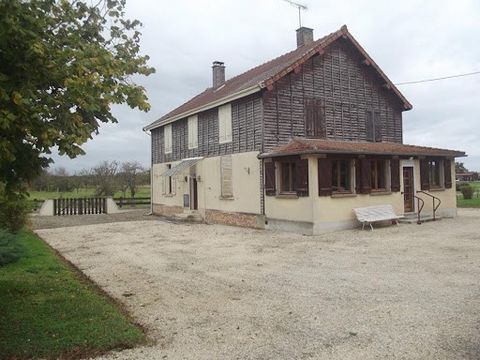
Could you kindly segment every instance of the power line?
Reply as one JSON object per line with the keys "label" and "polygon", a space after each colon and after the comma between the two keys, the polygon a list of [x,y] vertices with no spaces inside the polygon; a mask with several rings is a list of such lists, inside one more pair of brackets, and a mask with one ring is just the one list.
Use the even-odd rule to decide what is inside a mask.
{"label": "power line", "polygon": [[454,78],[469,76],[476,75],[480,74],[480,71],[475,71],[477,72],[466,73],[448,76],[436,78],[413,81],[397,83],[395,85],[399,86],[400,85],[405,85],[422,83],[429,82],[437,81]]}

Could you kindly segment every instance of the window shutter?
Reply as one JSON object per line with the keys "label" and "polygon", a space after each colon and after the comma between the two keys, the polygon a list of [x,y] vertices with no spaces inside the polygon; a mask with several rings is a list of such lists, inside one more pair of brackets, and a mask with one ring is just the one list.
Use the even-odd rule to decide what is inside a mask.
{"label": "window shutter", "polygon": [[363,194],[367,194],[371,192],[371,161],[368,159],[362,158],[364,159],[359,159],[360,167],[360,176],[359,193]]}
{"label": "window shutter", "polygon": [[306,159],[298,159],[296,162],[296,174],[294,188],[295,186],[295,191],[297,192],[297,196],[307,196],[309,195],[308,188],[308,160]]}
{"label": "window shutter", "polygon": [[355,162],[355,191],[356,193],[360,193],[361,174],[361,166],[360,159],[356,159]]}
{"label": "window shutter", "polygon": [[275,170],[275,164],[272,160],[271,162],[265,162],[265,194],[269,196],[276,195],[276,191]]}
{"label": "window shutter", "polygon": [[367,141],[374,141],[374,127],[373,112],[371,111],[367,111],[366,114],[366,137]]}
{"label": "window shutter", "polygon": [[397,159],[393,159],[391,160],[390,160],[391,180],[391,190],[392,192],[396,192],[400,191],[400,161]]}
{"label": "window shutter", "polygon": [[430,190],[429,171],[429,164],[427,159],[421,159],[420,162],[420,172],[421,190]]}
{"label": "window shutter", "polygon": [[324,107],[321,100],[317,100],[315,104],[315,108],[314,115],[315,113],[314,121],[315,131],[315,135],[316,137],[325,138],[326,136],[326,126],[324,114]]}
{"label": "window shutter", "polygon": [[377,142],[381,142],[382,140],[382,128],[380,116],[380,112],[375,112],[374,115],[374,123],[375,141]]}
{"label": "window shutter", "polygon": [[444,161],[444,184],[445,188],[451,188],[452,186],[451,166],[451,160],[447,158]]}
{"label": "window shutter", "polygon": [[318,170],[319,192],[319,196],[330,196],[332,193],[332,163],[330,159],[318,159]]}
{"label": "window shutter", "polygon": [[232,169],[232,156],[230,155],[220,157],[221,167],[221,193],[222,197],[233,197]]}
{"label": "window shutter", "polygon": [[305,103],[305,116],[306,136],[310,137],[314,136],[315,130],[314,132],[315,114],[313,103],[313,101],[306,98]]}

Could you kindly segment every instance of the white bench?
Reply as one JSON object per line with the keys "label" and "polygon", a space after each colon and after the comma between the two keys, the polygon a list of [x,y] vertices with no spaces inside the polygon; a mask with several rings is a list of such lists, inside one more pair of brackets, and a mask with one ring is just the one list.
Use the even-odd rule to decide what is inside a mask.
{"label": "white bench", "polygon": [[372,223],[382,221],[392,220],[396,221],[397,226],[398,224],[398,220],[404,216],[398,216],[391,205],[375,205],[377,206],[372,206],[353,209],[357,219],[362,225],[362,230],[364,229],[365,225],[369,225],[373,231],[373,227]]}

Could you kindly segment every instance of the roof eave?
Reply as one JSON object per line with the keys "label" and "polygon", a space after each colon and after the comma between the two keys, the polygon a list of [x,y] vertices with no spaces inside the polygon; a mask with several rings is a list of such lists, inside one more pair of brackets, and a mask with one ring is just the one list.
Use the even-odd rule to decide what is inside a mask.
{"label": "roof eave", "polygon": [[371,155],[402,156],[406,156],[417,157],[421,156],[444,157],[451,157],[455,158],[468,156],[463,152],[452,152],[451,154],[439,153],[435,154],[435,153],[424,154],[404,152],[399,153],[397,152],[370,152],[366,151],[346,150],[329,150],[309,149],[311,150],[306,150],[290,151],[278,153],[266,153],[257,155],[258,159],[273,158],[300,155],[310,155],[333,154],[344,154],[367,155]]}
{"label": "roof eave", "polygon": [[165,119],[161,121],[157,120],[154,122],[144,127],[144,131],[150,131],[154,129],[168,124],[178,120],[198,113],[204,111],[226,104],[233,101],[247,96],[253,94],[262,90],[261,84],[257,84],[242,90],[206,104],[184,112]]}

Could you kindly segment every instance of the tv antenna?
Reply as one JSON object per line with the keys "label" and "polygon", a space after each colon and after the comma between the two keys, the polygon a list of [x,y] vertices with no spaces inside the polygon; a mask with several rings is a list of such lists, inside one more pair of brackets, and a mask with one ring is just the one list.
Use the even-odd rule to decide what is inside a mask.
{"label": "tv antenna", "polygon": [[293,0],[283,0],[298,9],[299,27],[302,27],[301,18],[301,11],[304,10],[308,10],[308,8],[306,5],[292,1]]}

